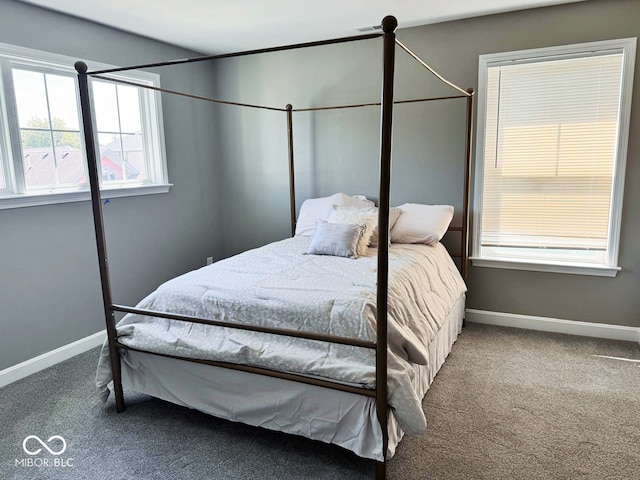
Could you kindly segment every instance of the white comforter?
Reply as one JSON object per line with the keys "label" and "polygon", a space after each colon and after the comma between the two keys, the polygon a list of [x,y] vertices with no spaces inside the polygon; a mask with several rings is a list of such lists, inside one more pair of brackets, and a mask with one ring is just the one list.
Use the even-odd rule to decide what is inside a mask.
{"label": "white comforter", "polygon": [[[376,341],[376,249],[369,249],[369,254],[356,260],[337,257],[305,255],[310,237],[294,237],[258,248],[188,273],[167,282],[139,303],[139,308],[176,313],[226,321],[325,333]],[[375,351],[368,349],[156,318],[128,313],[117,325],[119,341],[128,346],[165,354],[253,365],[328,378],[374,388],[375,382]],[[389,402],[402,429],[407,433],[419,433],[427,427],[421,404],[411,385],[413,372],[408,362],[427,364],[426,346],[433,338],[455,302],[466,288],[453,262],[443,246],[439,244],[433,247],[422,245],[393,245],[390,249],[390,262],[388,324],[388,370]],[[103,348],[98,368],[97,385],[104,394],[111,379],[107,349]]]}

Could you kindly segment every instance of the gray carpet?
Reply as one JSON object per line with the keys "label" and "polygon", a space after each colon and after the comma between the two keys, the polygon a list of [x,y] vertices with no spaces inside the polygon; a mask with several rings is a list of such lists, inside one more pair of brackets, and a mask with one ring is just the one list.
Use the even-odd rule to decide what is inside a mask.
{"label": "gray carpet", "polygon": [[[605,356],[640,359],[638,344],[468,324],[423,402],[430,427],[424,435],[403,438],[395,457],[389,461],[388,479],[640,479],[640,363],[600,357]],[[126,392],[127,411],[116,415],[112,398],[106,406],[99,401],[92,385],[98,350],[93,350],[0,390],[0,479],[203,479],[212,480],[255,479],[373,479],[373,464],[335,446],[221,420],[142,395]],[[25,467],[14,463],[26,457],[21,444],[27,435],[37,435],[44,440],[59,434],[67,440],[67,450],[57,458],[72,462],[73,467]],[[32,450],[40,447],[34,439],[28,445]],[[61,443],[53,441],[49,446],[59,448]]]}

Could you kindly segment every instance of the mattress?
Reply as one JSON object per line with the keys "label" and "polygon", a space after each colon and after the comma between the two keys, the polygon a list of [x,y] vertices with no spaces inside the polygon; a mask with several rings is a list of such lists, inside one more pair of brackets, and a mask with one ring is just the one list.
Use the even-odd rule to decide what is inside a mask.
{"label": "mattress", "polygon": [[[138,304],[139,308],[234,322],[293,329],[375,341],[376,323],[376,249],[369,249],[369,254],[356,260],[338,257],[306,255],[309,237],[294,237],[249,251],[170,280]],[[401,429],[408,433],[421,433],[427,426],[420,399],[413,385],[416,379],[415,365],[429,365],[429,347],[466,288],[452,260],[442,245],[392,245],[389,251],[388,368],[389,404]],[[306,375],[312,375],[367,388],[375,388],[375,352],[369,349],[150,317],[130,313],[117,324],[119,341],[129,347],[170,355],[252,365]],[[97,385],[105,391],[110,378],[108,350],[103,349],[98,371]]]}
{"label": "mattress", "polygon": [[[179,360],[133,351],[122,351],[122,382],[125,389],[139,392],[225,419],[296,435],[341,446],[364,458],[382,461],[382,434],[376,414],[375,402],[372,398],[295,382]],[[418,397],[423,398],[438,371],[448,355],[462,327],[465,308],[465,298],[463,294],[455,303],[432,342],[427,346],[429,361],[426,365],[414,365],[413,387]],[[397,446],[404,434],[391,409],[388,422],[389,437],[387,458],[393,457]]]}

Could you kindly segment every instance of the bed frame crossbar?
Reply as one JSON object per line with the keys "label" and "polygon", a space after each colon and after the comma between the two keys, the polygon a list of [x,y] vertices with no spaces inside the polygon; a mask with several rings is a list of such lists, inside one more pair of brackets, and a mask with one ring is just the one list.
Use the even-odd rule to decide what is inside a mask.
{"label": "bed frame crossbar", "polygon": [[199,317],[136,308],[120,305],[113,304],[110,308],[114,311],[137,314],[146,316],[180,321],[248,331],[279,335],[346,345],[350,346],[374,349],[376,348],[376,342],[363,340],[355,338],[343,337],[312,332],[270,327],[266,327],[250,324],[244,324],[199,318]]}
{"label": "bed frame crossbar", "polygon": [[[467,131],[465,148],[466,160],[462,225],[448,229],[461,232],[462,242],[460,256],[462,277],[466,279],[468,254],[469,206],[472,130],[473,88],[465,91],[443,78],[396,38],[397,19],[389,15],[382,20],[382,34],[371,34],[219,55],[215,55],[108,69],[90,72],[85,62],[76,62],[90,189],[101,282],[111,368],[117,413],[125,410],[121,373],[120,350],[129,350],[289,380],[375,398],[376,413],[382,433],[382,461],[376,462],[376,480],[386,479],[386,458],[388,446],[387,334],[389,252],[389,203],[391,176],[392,138],[392,121],[394,104],[399,104],[463,98],[467,98]],[[215,103],[286,112],[289,155],[291,234],[295,234],[295,217],[296,213],[292,113],[297,112],[381,106],[380,149],[380,171],[378,225],[379,235],[377,283],[377,321],[375,342],[318,333],[234,323],[155,311],[113,304],[112,300],[100,190],[98,160],[92,118],[88,76],[101,79]],[[383,36],[383,88],[380,102],[294,109],[289,103],[284,109],[215,99],[128,81],[120,78],[101,76],[124,71],[198,62],[377,38]],[[168,355],[130,347],[119,342],[116,329],[115,312],[130,313],[175,320],[306,339],[372,349],[376,352],[376,373],[375,390],[308,376],[253,366]],[[394,69],[396,44],[401,47],[439,79],[463,95],[394,101]]]}
{"label": "bed frame crossbar", "polygon": [[331,389],[375,398],[376,394],[375,390],[332,381],[319,378],[261,367],[210,360],[193,358],[167,354],[139,349],[116,342],[116,348],[123,350],[127,350],[169,358],[234,370],[297,382]]}

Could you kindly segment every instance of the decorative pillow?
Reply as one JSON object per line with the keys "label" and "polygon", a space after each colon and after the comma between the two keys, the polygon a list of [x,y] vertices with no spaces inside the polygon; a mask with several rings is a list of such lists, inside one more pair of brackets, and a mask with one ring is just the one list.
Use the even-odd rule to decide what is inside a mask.
{"label": "decorative pillow", "polygon": [[396,223],[391,231],[391,239],[392,243],[403,243],[407,244],[416,243],[431,245],[436,244],[444,235],[448,227],[452,220],[454,212],[454,207],[449,205],[425,205],[419,204],[407,203],[398,207],[402,212]]}
{"label": "decorative pillow", "polygon": [[[391,230],[394,226],[400,216],[402,212],[399,208],[395,207],[389,208],[389,229]],[[376,223],[373,234],[371,238],[371,247],[377,247],[378,241],[378,228],[377,221],[378,223],[377,214],[376,210]],[[389,235],[389,241],[391,238]]]}
{"label": "decorative pillow", "polygon": [[347,224],[356,224],[362,226],[364,229],[359,241],[357,250],[359,256],[366,254],[377,220],[377,207],[372,207],[334,206],[330,215],[328,221],[332,223]]}
{"label": "decorative pillow", "polygon": [[349,258],[358,258],[357,246],[365,227],[355,224],[330,223],[323,220],[318,220],[315,231],[306,254],[339,256]]}
{"label": "decorative pillow", "polygon": [[317,220],[327,220],[332,211],[334,205],[344,206],[365,207],[370,206],[372,202],[368,200],[364,200],[352,197],[343,193],[336,193],[336,194],[326,197],[305,200],[301,206],[299,215],[297,220],[295,234],[297,236],[312,236],[315,230]]}

